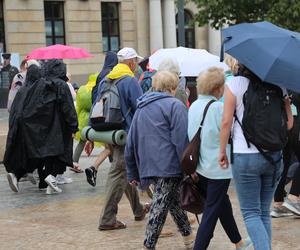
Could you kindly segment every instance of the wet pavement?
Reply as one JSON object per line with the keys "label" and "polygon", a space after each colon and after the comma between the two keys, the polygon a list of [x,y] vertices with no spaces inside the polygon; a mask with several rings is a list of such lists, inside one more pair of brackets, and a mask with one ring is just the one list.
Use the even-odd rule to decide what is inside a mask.
{"label": "wet pavement", "polygon": [[[142,249],[146,219],[140,223],[135,221],[128,202],[125,195],[120,203],[118,219],[127,224],[127,229],[114,231],[98,231],[98,224],[99,216],[105,196],[105,186],[107,173],[109,169],[109,162],[105,161],[98,172],[97,187],[92,187],[86,182],[85,173],[77,174],[67,170],[66,176],[73,178],[73,183],[62,186],[63,194],[47,195],[29,182],[19,182],[20,193],[15,193],[10,190],[7,181],[4,166],[0,164],[0,250],[61,249],[135,249]],[[290,217],[288,218],[273,219],[273,250],[300,249],[300,217]],[[182,239],[169,215],[164,229],[174,232],[174,237],[160,238],[156,249],[184,249]],[[218,224],[215,233],[210,245],[209,249],[216,250],[236,249],[230,242],[219,223]],[[236,197],[233,186],[231,186],[229,192],[232,200],[235,217],[242,237],[248,236],[241,218]],[[100,149],[96,149],[92,156],[88,158],[84,153],[79,163],[83,169],[91,165]],[[7,116],[6,112],[0,112],[0,129],[5,132],[7,128]],[[141,193],[141,201],[146,202],[150,201],[145,193]],[[196,233],[197,227],[197,222],[191,225]]]}

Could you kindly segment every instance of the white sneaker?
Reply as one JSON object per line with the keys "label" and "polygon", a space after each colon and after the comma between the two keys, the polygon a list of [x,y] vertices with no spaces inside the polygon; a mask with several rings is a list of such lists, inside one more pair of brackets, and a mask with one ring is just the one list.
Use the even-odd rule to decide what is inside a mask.
{"label": "white sneaker", "polygon": [[56,178],[57,184],[59,185],[72,183],[73,181],[71,178],[63,176],[64,175],[57,175]]}
{"label": "white sneaker", "polygon": [[[54,193],[60,193],[63,191],[57,186],[57,182],[55,177],[51,175],[49,175],[45,178],[45,182],[49,185],[47,186],[50,187]],[[47,190],[46,193],[48,194]],[[47,189],[48,191],[48,188]]]}
{"label": "white sneaker", "polygon": [[53,194],[61,193],[63,191],[59,188],[56,190],[52,189],[49,185],[46,190],[46,194],[50,195]]}
{"label": "white sneaker", "polygon": [[18,183],[17,179],[15,175],[16,174],[10,173],[7,174],[7,180],[8,178],[9,185],[12,191],[17,192],[19,192]]}

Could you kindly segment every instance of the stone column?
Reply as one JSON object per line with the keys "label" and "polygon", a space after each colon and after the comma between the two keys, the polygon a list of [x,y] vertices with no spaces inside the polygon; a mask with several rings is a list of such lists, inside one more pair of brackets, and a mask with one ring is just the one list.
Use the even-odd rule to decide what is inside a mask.
{"label": "stone column", "polygon": [[150,32],[150,50],[158,49],[163,48],[163,36],[162,21],[161,2],[160,0],[150,0],[149,3],[149,12]]}
{"label": "stone column", "polygon": [[175,9],[175,5],[174,0],[163,0],[163,21],[164,41],[164,46],[167,48],[172,48],[177,47],[176,34],[176,30]]}
{"label": "stone column", "polygon": [[209,48],[209,52],[218,56],[220,56],[221,40],[221,35],[220,30],[216,30],[212,28],[209,26],[208,32]]}

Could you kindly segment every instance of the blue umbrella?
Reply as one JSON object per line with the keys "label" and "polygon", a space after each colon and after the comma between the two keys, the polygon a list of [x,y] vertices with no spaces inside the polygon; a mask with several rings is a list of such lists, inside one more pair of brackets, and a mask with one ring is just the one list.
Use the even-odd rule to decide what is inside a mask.
{"label": "blue umbrella", "polygon": [[223,45],[226,53],[231,55],[248,68],[262,80],[300,93],[300,34],[279,27],[268,22],[258,22],[256,23],[246,23],[238,24],[222,30]]}

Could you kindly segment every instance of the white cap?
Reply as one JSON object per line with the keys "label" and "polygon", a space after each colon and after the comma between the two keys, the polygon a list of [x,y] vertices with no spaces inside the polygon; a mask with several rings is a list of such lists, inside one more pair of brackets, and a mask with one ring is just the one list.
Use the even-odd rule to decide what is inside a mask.
{"label": "white cap", "polygon": [[135,58],[143,59],[143,57],[139,56],[136,51],[133,48],[125,47],[124,48],[120,50],[117,54],[118,58],[123,60]]}

